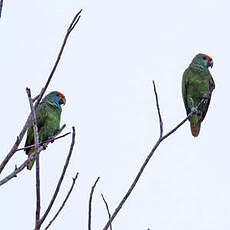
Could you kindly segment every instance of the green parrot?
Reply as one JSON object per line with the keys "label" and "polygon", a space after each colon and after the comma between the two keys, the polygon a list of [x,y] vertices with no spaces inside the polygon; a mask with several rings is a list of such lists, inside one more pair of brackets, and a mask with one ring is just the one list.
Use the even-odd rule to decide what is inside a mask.
{"label": "green parrot", "polygon": [[195,113],[189,118],[192,135],[196,138],[199,134],[201,123],[204,119],[208,109],[210,103],[212,91],[214,90],[215,84],[213,79],[208,68],[213,66],[213,62],[212,58],[207,55],[203,54],[197,54],[193,59],[190,65],[185,71],[183,75],[182,84],[182,94],[185,107],[187,115],[192,111],[194,111],[196,107],[204,97],[205,100]]}
{"label": "green parrot", "polygon": [[[35,111],[37,122],[38,129],[39,141],[40,142],[46,141],[50,137],[56,134],[60,127],[60,118],[62,110],[61,105],[66,103],[66,101],[65,97],[62,93],[55,91],[53,91],[44,97],[44,98],[38,106]],[[29,146],[34,144],[34,136],[33,125],[29,126],[29,127],[27,131],[27,138],[25,143],[25,147]],[[31,146],[31,148],[25,150],[27,155],[29,155],[33,153],[35,148]],[[34,161],[30,161],[27,166],[27,169],[31,170],[34,163]]]}

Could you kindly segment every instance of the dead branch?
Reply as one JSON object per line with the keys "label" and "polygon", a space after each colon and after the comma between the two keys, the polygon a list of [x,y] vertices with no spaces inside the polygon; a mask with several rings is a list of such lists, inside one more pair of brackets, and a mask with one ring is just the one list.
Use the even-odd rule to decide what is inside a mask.
{"label": "dead branch", "polygon": [[[34,98],[38,101],[36,101],[35,108],[37,107],[41,100],[48,87],[51,80],[59,63],[60,60],[64,49],[70,34],[73,30],[79,21],[82,10],[80,10],[75,16],[67,30],[65,37],[55,63],[52,69],[47,81],[45,85],[42,89],[40,93],[37,97]],[[30,113],[25,124],[17,138],[14,144],[9,152],[0,165],[0,174],[1,174],[6,165],[12,157],[18,148],[21,142],[30,123],[31,115],[31,113]]]}
{"label": "dead branch", "polygon": [[[53,143],[54,141],[64,137],[70,134],[71,134],[71,132],[67,132],[69,133],[66,133],[62,135],[55,138],[51,137],[53,138],[50,138],[47,140],[39,143],[39,146],[42,146],[44,144],[50,142],[48,143]],[[29,145],[23,148],[20,148],[15,151],[20,151],[28,149],[35,146],[35,144],[31,145]]]}
{"label": "dead branch", "polygon": [[89,204],[88,215],[88,230],[91,230],[91,220],[92,206],[92,201],[94,190],[96,186],[98,181],[99,181],[100,177],[98,177],[95,182],[91,189],[89,200]]}
{"label": "dead branch", "polygon": [[73,189],[77,178],[79,174],[78,172],[74,178],[71,179],[73,179],[71,187],[68,193],[67,194],[67,195],[63,202],[61,206],[58,210],[54,217],[53,217],[49,223],[46,227],[45,230],[47,230],[55,220],[63,208],[64,208],[65,204],[67,201]]}
{"label": "dead branch", "polygon": [[[102,193],[101,194],[102,198],[105,204],[108,215],[109,219],[110,219],[111,216],[108,204],[105,199]],[[112,230],[112,224],[111,222],[110,229],[111,230]]]}
{"label": "dead branch", "polygon": [[75,16],[70,24],[70,26],[68,28],[65,36],[60,50],[54,65],[52,70],[45,85],[42,89],[40,93],[37,98],[36,105],[35,103],[35,108],[37,107],[41,100],[44,94],[47,89],[50,82],[55,72],[60,60],[64,49],[69,36],[72,31],[75,27],[78,22],[79,22],[81,16],[82,8]]}
{"label": "dead branch", "polygon": [[[121,209],[124,204],[125,203],[135,187],[142,174],[148,163],[154,154],[160,143],[172,134],[188,120],[196,111],[196,110],[190,112],[186,118],[182,121],[174,128],[166,134],[163,137],[163,122],[161,116],[159,104],[158,97],[154,81],[153,82],[154,92],[155,96],[158,114],[160,130],[160,134],[158,139],[150,153],[147,156],[145,160],[137,174],[135,178],[124,197],[122,199],[115,210],[111,216],[109,220],[104,227],[103,230],[107,230],[118,213]],[[196,107],[195,109],[197,109],[204,103],[206,99],[204,97]]]}
{"label": "dead branch", "polygon": [[52,142],[52,138],[53,139],[63,131],[63,130],[66,126],[67,125],[63,125],[59,131],[49,140],[49,142],[44,143],[41,147],[40,145],[36,154],[35,152],[28,157],[26,161],[25,161],[18,167],[16,167],[14,171],[4,178],[5,179],[0,180],[0,186],[4,184],[13,178],[17,176],[17,174],[21,172],[27,165],[29,162],[36,159],[38,154],[39,153],[43,150],[47,148],[48,144]]}
{"label": "dead branch", "polygon": [[33,104],[33,101],[31,97],[31,90],[28,88],[26,88],[26,90],[28,97],[29,100],[32,117],[32,120],[34,133],[35,153],[36,155],[37,153],[36,164],[36,205],[35,222],[35,226],[37,226],[37,224],[40,218],[40,174],[39,159],[39,155],[38,151],[39,145],[39,137],[38,132],[37,121],[35,111]]}
{"label": "dead branch", "polygon": [[3,4],[3,0],[0,0],[0,19],[1,17]]}
{"label": "dead branch", "polygon": [[70,160],[73,150],[75,142],[75,127],[72,127],[73,132],[72,133],[72,139],[70,147],[69,152],[66,159],[65,164],[64,166],[59,180],[54,193],[48,206],[45,212],[41,218],[38,224],[39,229],[46,218],[50,211],[53,205],[58,194],[62,183],[68,166],[70,161]]}

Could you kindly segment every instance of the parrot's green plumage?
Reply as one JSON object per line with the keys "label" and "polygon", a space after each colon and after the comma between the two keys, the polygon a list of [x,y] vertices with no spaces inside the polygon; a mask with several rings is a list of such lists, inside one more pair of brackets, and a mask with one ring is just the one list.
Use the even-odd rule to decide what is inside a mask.
{"label": "parrot's green plumage", "polygon": [[[59,92],[55,91],[54,91],[46,95],[42,101],[38,106],[35,111],[36,116],[37,120],[38,132],[39,138],[39,142],[42,142],[46,140],[50,137],[56,134],[60,127],[60,118],[62,110],[61,105],[61,104],[65,104],[66,100],[64,96],[64,95]],[[34,135],[33,126],[31,125],[28,129],[27,133],[27,137],[26,142],[24,147],[29,146],[34,144]],[[26,154],[29,155],[33,153],[34,151],[34,147],[30,147],[32,148],[26,149]],[[35,161],[31,161],[27,166],[28,169],[31,169]]]}
{"label": "parrot's green plumage", "polygon": [[210,103],[211,97],[212,92],[215,87],[215,84],[213,79],[208,68],[213,66],[213,62],[211,58],[207,55],[203,54],[197,54],[194,58],[189,66],[185,71],[183,75],[182,84],[182,92],[184,104],[186,109],[187,115],[198,105],[203,98],[205,98],[204,102],[198,109],[198,111],[189,118],[191,128],[192,136],[197,137],[199,133],[201,123],[205,117]]}

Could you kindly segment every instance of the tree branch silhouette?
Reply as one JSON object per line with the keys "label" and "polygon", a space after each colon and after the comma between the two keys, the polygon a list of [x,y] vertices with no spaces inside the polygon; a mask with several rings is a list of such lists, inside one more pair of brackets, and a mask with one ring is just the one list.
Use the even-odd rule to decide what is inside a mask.
{"label": "tree branch silhouette", "polygon": [[170,131],[164,135],[163,134],[163,123],[161,115],[159,103],[158,96],[154,80],[153,85],[156,103],[157,111],[158,111],[158,115],[160,130],[159,137],[152,149],[150,153],[147,156],[144,162],[138,172],[132,183],[128,189],[128,190],[118,205],[108,221],[105,225],[103,229],[103,230],[107,230],[108,229],[112,222],[119,212],[124,204],[127,200],[132,192],[144,171],[148,163],[154,154],[156,150],[163,141],[172,134],[188,120],[205,101],[206,100],[204,97],[191,113],[189,113],[187,117],[183,120]]}
{"label": "tree branch silhouette", "polygon": [[[78,23],[80,19],[82,10],[82,8],[74,17],[68,28],[61,47],[54,65],[49,76],[45,85],[42,89],[38,96],[32,101],[34,101],[36,100],[35,106],[34,107],[36,108],[40,102],[49,85],[51,80],[52,80],[54,74],[61,58],[65,47],[68,40],[69,36],[75,27]],[[17,137],[15,142],[13,146],[11,148],[9,152],[1,163],[0,166],[0,175],[9,161],[15,153],[17,150],[22,140],[31,121],[31,113],[30,113],[21,131]]]}
{"label": "tree branch silhouette", "polygon": [[89,202],[88,217],[88,230],[91,230],[91,221],[92,207],[92,201],[94,190],[96,186],[98,181],[99,181],[100,177],[98,177],[95,182],[91,189],[91,190],[89,198]]}
{"label": "tree branch silhouette", "polygon": [[69,164],[70,160],[73,150],[75,142],[75,127],[72,127],[72,139],[70,147],[69,152],[66,159],[65,164],[62,171],[61,175],[56,187],[55,191],[47,208],[45,212],[41,218],[40,219],[35,228],[36,230],[36,227],[40,227],[37,229],[39,229],[48,215],[56,199],[60,189],[62,183],[67,169]]}
{"label": "tree branch silhouette", "polygon": [[[108,215],[108,216],[110,220],[111,216],[108,204],[105,199],[102,193],[101,194],[102,198],[105,204]],[[112,230],[112,224],[111,222],[110,229],[111,230]]]}
{"label": "tree branch silhouette", "polygon": [[43,150],[46,149],[49,143],[52,143],[52,140],[56,138],[55,137],[61,133],[66,126],[67,125],[63,125],[59,131],[51,138],[50,138],[49,142],[48,139],[43,145],[39,146],[37,153],[35,153],[35,152],[28,157],[27,160],[24,161],[19,167],[15,167],[15,170],[7,176],[4,179],[0,180],[0,186],[1,186],[13,178],[17,176],[17,174],[21,172],[28,164],[31,161],[36,159],[38,154],[39,153]]}
{"label": "tree branch silhouette", "polygon": [[55,220],[60,213],[61,211],[64,207],[67,201],[68,200],[71,193],[74,187],[76,180],[78,177],[79,173],[77,172],[76,176],[73,178],[71,179],[73,179],[72,184],[68,193],[61,206],[58,210],[54,217],[53,217],[49,223],[46,227],[45,230],[47,230]]}
{"label": "tree branch silhouette", "polygon": [[34,137],[35,149],[34,151],[36,155],[37,153],[36,164],[36,205],[35,222],[35,226],[37,226],[37,224],[40,218],[40,175],[39,158],[39,154],[38,150],[39,146],[39,137],[37,123],[36,115],[35,110],[33,105],[33,101],[31,97],[31,90],[28,88],[26,88],[26,90],[28,97],[31,111],[32,117],[32,121],[34,133]]}
{"label": "tree branch silhouette", "polygon": [[0,0],[0,19],[1,17],[3,4],[3,0]]}

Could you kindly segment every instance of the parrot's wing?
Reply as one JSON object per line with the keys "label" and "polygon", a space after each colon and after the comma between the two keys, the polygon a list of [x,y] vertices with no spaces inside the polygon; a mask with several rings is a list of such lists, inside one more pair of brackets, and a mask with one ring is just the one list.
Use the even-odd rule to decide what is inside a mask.
{"label": "parrot's wing", "polygon": [[[35,112],[36,114],[37,123],[38,131],[38,133],[40,129],[43,125],[48,115],[47,105],[48,106],[46,103],[41,103],[43,104],[40,104],[37,108]],[[31,125],[28,130],[27,134],[27,138],[25,143],[25,147],[31,145],[35,144],[34,143],[34,135],[33,126]],[[27,153],[30,150],[26,150]]]}
{"label": "parrot's wing", "polygon": [[39,131],[40,129],[44,124],[48,116],[48,113],[49,109],[47,104],[46,103],[42,103],[37,107],[36,111],[36,115],[38,130]]}
{"label": "parrot's wing", "polygon": [[211,99],[212,92],[215,88],[215,83],[212,77],[213,76],[210,76],[209,87],[210,98],[209,96],[208,100],[207,98],[203,104],[203,106],[201,106],[202,113],[200,121],[202,122],[204,119],[208,110]]}
{"label": "parrot's wing", "polygon": [[188,77],[188,69],[186,69],[183,75],[182,84],[182,94],[185,107],[187,114],[188,115],[191,111],[191,110],[188,105],[187,100],[187,93],[189,84]]}

